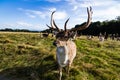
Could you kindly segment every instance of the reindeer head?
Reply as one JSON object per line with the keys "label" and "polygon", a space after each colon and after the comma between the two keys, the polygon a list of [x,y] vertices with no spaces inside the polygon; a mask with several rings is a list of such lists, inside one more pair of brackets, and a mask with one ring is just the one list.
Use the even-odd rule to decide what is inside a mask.
{"label": "reindeer head", "polygon": [[55,12],[56,11],[52,12],[51,17],[51,22],[50,20],[51,27],[47,25],[52,31],[57,31],[56,38],[57,40],[68,41],[71,37],[75,36],[73,35],[76,31],[81,30],[83,30],[87,28],[89,28],[87,27],[91,24],[92,14],[92,9],[91,6],[89,10],[89,8],[87,8],[88,18],[86,23],[82,26],[77,28],[67,29],[66,27],[69,20],[70,19],[67,19],[64,25],[64,30],[60,29],[59,28],[56,24],[53,18],[53,15]]}

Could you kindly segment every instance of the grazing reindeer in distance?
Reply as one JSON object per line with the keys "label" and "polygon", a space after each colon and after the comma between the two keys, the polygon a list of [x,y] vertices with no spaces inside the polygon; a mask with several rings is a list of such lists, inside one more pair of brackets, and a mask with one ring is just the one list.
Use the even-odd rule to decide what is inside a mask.
{"label": "grazing reindeer in distance", "polygon": [[104,35],[104,39],[107,40],[108,40],[109,35],[107,35],[109,34],[105,32]]}
{"label": "grazing reindeer in distance", "polygon": [[87,39],[89,40],[93,40],[91,39],[95,37],[92,35],[87,35]]}
{"label": "grazing reindeer in distance", "polygon": [[56,40],[52,43],[57,47],[56,52],[56,59],[59,66],[59,80],[61,80],[62,76],[62,68],[66,66],[67,66],[67,72],[69,75],[69,68],[70,68],[74,58],[75,58],[76,54],[76,45],[71,39],[74,35],[70,33],[76,32],[78,30],[83,30],[87,28],[91,23],[92,12],[92,8],[90,6],[90,10],[89,8],[87,8],[88,18],[86,24],[80,27],[76,28],[68,29],[66,28],[67,24],[67,21],[68,23],[69,19],[67,19],[64,25],[64,30],[58,28],[58,27],[55,22],[53,18],[53,15],[55,12],[56,11],[52,12],[51,17],[51,22],[50,20],[51,24],[51,27],[47,25],[52,31],[57,31],[56,36],[55,34]]}
{"label": "grazing reindeer in distance", "polygon": [[42,33],[43,38],[44,37],[48,37],[49,35],[49,33]]}
{"label": "grazing reindeer in distance", "polygon": [[49,36],[49,32],[41,32],[40,35],[41,38],[46,37],[47,37]]}
{"label": "grazing reindeer in distance", "polygon": [[116,40],[119,41],[120,41],[120,34],[117,33],[116,36]]}
{"label": "grazing reindeer in distance", "polygon": [[99,41],[103,42],[104,40],[104,34],[103,36],[100,32],[99,37]]}

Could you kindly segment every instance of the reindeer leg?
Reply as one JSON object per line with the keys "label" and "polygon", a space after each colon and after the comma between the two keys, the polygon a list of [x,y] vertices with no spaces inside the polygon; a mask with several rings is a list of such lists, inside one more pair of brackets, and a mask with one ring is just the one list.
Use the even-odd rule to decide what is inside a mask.
{"label": "reindeer leg", "polygon": [[70,65],[70,61],[67,66],[67,74],[69,77],[69,72],[71,64]]}
{"label": "reindeer leg", "polygon": [[62,67],[59,66],[59,80],[61,80],[62,76]]}

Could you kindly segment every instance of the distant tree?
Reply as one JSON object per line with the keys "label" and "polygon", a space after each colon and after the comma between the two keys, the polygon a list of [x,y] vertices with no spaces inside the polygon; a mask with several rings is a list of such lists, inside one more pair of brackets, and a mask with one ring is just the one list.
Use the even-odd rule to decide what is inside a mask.
{"label": "distant tree", "polygon": [[117,16],[116,20],[119,21],[120,21],[120,16]]}

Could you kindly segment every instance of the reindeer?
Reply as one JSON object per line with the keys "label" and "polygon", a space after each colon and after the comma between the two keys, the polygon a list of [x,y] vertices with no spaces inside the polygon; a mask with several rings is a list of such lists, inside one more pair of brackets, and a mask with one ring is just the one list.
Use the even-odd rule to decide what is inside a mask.
{"label": "reindeer", "polygon": [[101,32],[99,35],[99,41],[103,42],[104,40],[104,34],[103,36]]}
{"label": "reindeer", "polygon": [[49,36],[49,32],[41,32],[40,35],[41,38],[45,37],[45,38]]}
{"label": "reindeer", "polygon": [[75,34],[73,36],[73,33],[76,33],[77,30],[83,30],[87,28],[88,28],[88,27],[91,23],[92,10],[91,6],[89,10],[89,8],[87,8],[88,18],[86,24],[80,27],[76,28],[67,29],[66,27],[67,25],[67,21],[68,23],[69,19],[67,19],[64,25],[64,30],[58,28],[58,27],[55,22],[53,18],[53,15],[55,12],[56,11],[52,12],[51,17],[51,22],[50,20],[51,26],[46,25],[53,31],[57,31],[56,36],[55,34],[56,40],[52,43],[57,47],[56,52],[56,59],[59,66],[59,80],[61,80],[62,76],[62,68],[66,66],[67,67],[66,71],[67,69],[67,73],[69,76],[69,70],[73,61],[73,59],[74,59],[76,55],[76,50],[77,52],[76,48],[76,44],[70,39],[73,38],[74,38]]}
{"label": "reindeer", "polygon": [[87,39],[89,40],[93,40],[91,39],[95,37],[92,35],[87,35]]}
{"label": "reindeer", "polygon": [[49,33],[42,33],[42,37],[48,37],[49,35]]}

